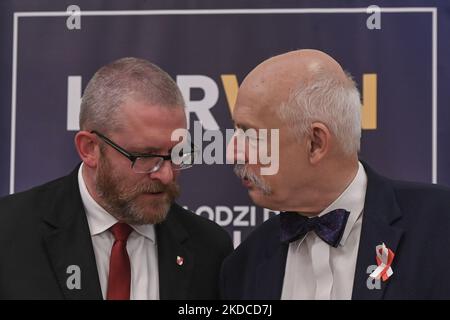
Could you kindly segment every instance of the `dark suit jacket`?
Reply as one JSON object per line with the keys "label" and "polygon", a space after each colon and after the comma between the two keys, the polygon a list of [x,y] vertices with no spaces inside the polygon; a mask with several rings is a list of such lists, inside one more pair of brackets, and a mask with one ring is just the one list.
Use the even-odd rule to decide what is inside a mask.
{"label": "dark suit jacket", "polygon": [[[79,190],[76,170],[68,176],[24,192],[8,196],[0,200],[0,299],[102,299],[101,290],[90,233]],[[156,226],[158,251],[160,299],[216,299],[219,294],[219,270],[224,257],[232,251],[231,239],[224,230],[214,223],[174,204],[164,222]],[[69,265],[76,265],[80,267],[81,275],[81,289],[69,289],[66,283],[68,278],[73,273],[66,273]],[[184,264],[179,266],[176,260],[178,255],[184,258]]]}
{"label": "dark suit jacket", "polygon": [[[352,299],[450,299],[450,190],[439,186],[393,181],[378,175],[364,164],[368,179],[361,234],[357,258],[353,288]],[[224,299],[280,299],[282,290],[288,247],[280,242],[280,228],[279,217],[275,216],[264,223],[247,238],[224,262],[221,274],[221,294]],[[375,247],[384,242],[395,254],[392,266],[394,274],[385,282],[381,281],[381,289],[369,289],[367,285],[368,276],[367,267],[376,264]]]}

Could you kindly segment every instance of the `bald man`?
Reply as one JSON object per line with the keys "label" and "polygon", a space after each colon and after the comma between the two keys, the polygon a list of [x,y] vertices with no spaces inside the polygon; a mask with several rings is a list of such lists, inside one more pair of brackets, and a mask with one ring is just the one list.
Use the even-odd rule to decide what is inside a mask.
{"label": "bald man", "polygon": [[360,97],[354,83],[335,60],[323,52],[312,50],[299,50],[280,55],[263,62],[250,72],[241,85],[232,118],[239,129],[279,129],[279,171],[273,175],[261,175],[262,164],[249,162],[248,151],[229,155],[245,164],[237,164],[234,171],[243,181],[253,201],[258,205],[282,212],[259,226],[223,264],[221,275],[221,292],[224,299],[435,299],[450,298],[450,204],[450,190],[443,187],[394,181],[378,175],[369,166],[358,159],[361,133],[360,112]]}

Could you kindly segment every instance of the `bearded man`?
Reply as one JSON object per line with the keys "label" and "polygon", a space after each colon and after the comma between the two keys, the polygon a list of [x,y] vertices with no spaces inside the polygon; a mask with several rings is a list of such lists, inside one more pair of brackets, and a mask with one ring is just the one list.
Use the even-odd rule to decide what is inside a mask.
{"label": "bearded man", "polygon": [[193,150],[182,155],[181,161],[172,161],[171,149],[178,143],[170,138],[174,130],[186,127],[184,103],[180,90],[168,74],[155,65],[145,60],[134,58],[122,58],[99,69],[87,85],[82,100],[80,111],[80,130],[75,137],[75,145],[82,162],[70,175],[24,192],[0,199],[0,298],[6,299],[214,299],[218,297],[218,278],[222,260],[232,249],[231,241],[226,232],[214,223],[182,208],[173,201],[180,194],[176,180],[181,170],[190,167],[193,162]]}

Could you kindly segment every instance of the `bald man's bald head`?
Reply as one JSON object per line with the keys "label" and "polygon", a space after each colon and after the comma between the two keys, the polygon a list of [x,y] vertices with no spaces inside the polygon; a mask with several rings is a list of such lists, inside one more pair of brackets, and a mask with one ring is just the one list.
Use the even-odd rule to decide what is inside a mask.
{"label": "bald man's bald head", "polygon": [[317,50],[305,49],[288,52],[271,58],[261,63],[249,73],[241,84],[236,105],[237,112],[246,112],[245,108],[251,108],[254,114],[258,114],[265,122],[277,115],[281,121],[288,122],[297,135],[301,136],[305,134],[313,121],[323,122],[337,138],[343,150],[348,153],[356,153],[359,149],[360,131],[360,98],[354,82],[344,71],[337,61],[325,53]]}
{"label": "bald man's bald head", "polygon": [[344,72],[338,62],[322,51],[310,49],[304,49],[302,50],[297,50],[275,56],[264,61],[255,68],[249,75],[250,76],[273,71],[279,76],[288,76],[291,80],[296,78],[295,74],[303,73],[307,74],[313,72],[318,71],[319,68],[333,74],[337,77],[345,78]]}
{"label": "bald man's bald head", "polygon": [[268,96],[272,106],[285,102],[291,93],[298,88],[299,84],[307,84],[314,80],[315,76],[325,73],[337,81],[348,82],[347,76],[337,61],[325,53],[317,50],[307,49],[303,49],[281,54],[264,61],[249,73],[242,83],[241,88],[251,87],[253,90],[264,91],[264,95]]}

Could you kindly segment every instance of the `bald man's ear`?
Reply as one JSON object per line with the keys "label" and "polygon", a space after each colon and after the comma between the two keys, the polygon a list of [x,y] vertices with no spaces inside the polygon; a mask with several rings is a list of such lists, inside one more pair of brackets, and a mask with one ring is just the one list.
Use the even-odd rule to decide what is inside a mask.
{"label": "bald man's ear", "polygon": [[322,123],[316,122],[311,125],[311,129],[309,135],[309,141],[308,145],[309,149],[308,151],[310,163],[314,165],[320,162],[329,151],[330,145],[331,133],[327,127],[327,126]]}
{"label": "bald man's ear", "polygon": [[81,159],[85,165],[91,168],[96,168],[97,166],[100,155],[99,146],[95,135],[87,131],[79,131],[75,136],[75,145],[78,153]]}

